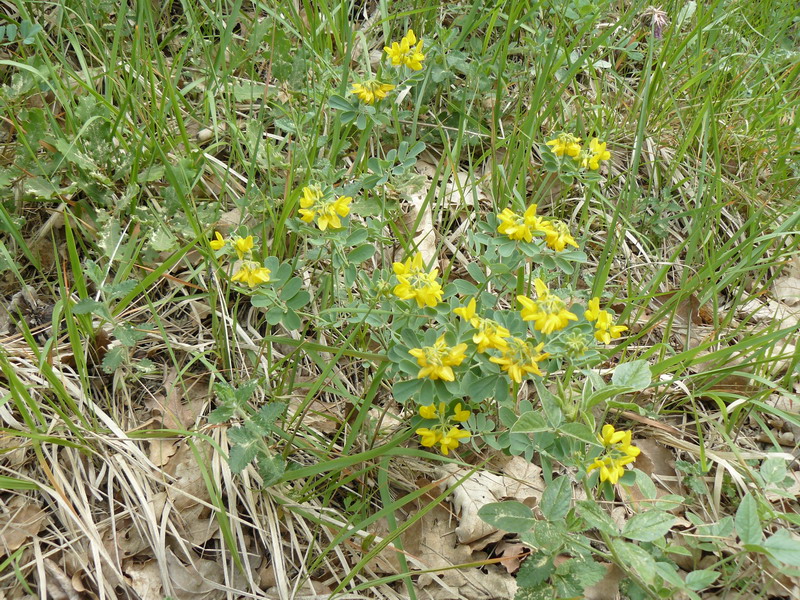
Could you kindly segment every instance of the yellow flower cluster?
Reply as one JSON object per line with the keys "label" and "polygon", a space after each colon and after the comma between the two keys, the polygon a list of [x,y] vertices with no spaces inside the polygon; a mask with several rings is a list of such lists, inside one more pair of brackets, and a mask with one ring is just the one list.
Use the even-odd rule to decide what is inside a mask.
{"label": "yellow flower cluster", "polygon": [[595,322],[595,331],[594,335],[597,340],[602,343],[609,344],[611,340],[620,338],[622,332],[628,329],[626,326],[613,324],[612,316],[610,312],[599,308],[599,298],[595,297],[589,301],[587,309],[584,314],[587,321],[591,322]]}
{"label": "yellow flower cluster", "polygon": [[[426,58],[422,51],[423,41],[416,38],[413,30],[409,30],[399,43],[395,42],[384,48],[392,65],[397,66],[405,65],[416,72],[423,68],[422,61]],[[359,83],[353,83],[349,94],[356,95],[361,102],[371,105],[387,97],[388,93],[396,88],[395,84],[385,83],[375,78],[363,80]]]}
{"label": "yellow flower cluster", "polygon": [[584,168],[588,168],[592,170],[598,170],[600,165],[600,161],[609,160],[611,155],[606,149],[606,143],[601,141],[596,137],[591,139],[588,149],[583,149],[580,143],[581,139],[571,134],[565,133],[561,133],[554,139],[545,143],[551,147],[556,156],[562,156],[566,155],[575,159]]}
{"label": "yellow flower cluster", "polygon": [[438,269],[426,270],[421,253],[417,252],[414,256],[401,263],[397,262],[393,263],[393,270],[399,282],[393,291],[394,295],[401,299],[415,299],[420,308],[425,306],[434,307],[442,300],[443,289],[438,280]]}
{"label": "yellow flower cluster", "polygon": [[501,356],[491,356],[489,360],[500,365],[502,370],[507,372],[510,378],[517,383],[521,383],[523,377],[527,374],[543,375],[538,365],[539,362],[549,357],[549,353],[542,353],[543,342],[534,348],[529,342],[516,337],[512,337],[509,330],[495,321],[476,315],[476,301],[473,297],[465,307],[456,308],[453,312],[468,322],[476,330],[472,338],[477,347],[477,352],[485,352],[490,349],[498,350]]}
{"label": "yellow flower cluster", "polygon": [[418,374],[417,379],[428,377],[433,380],[441,379],[447,381],[455,381],[455,376],[452,367],[460,365],[466,357],[465,352],[468,345],[463,343],[452,347],[448,346],[442,334],[436,341],[433,346],[428,346],[410,349],[408,352],[417,359],[417,363],[421,368]]}
{"label": "yellow flower cluster", "polygon": [[624,465],[634,462],[640,453],[640,449],[632,444],[632,431],[616,431],[612,425],[605,424],[598,438],[605,448],[605,455],[594,459],[593,463],[587,468],[587,473],[599,468],[601,482],[609,481],[615,485],[625,473]]}
{"label": "yellow flower cluster", "polygon": [[415,433],[421,437],[420,444],[425,447],[432,447],[439,444],[442,454],[448,455],[451,450],[455,450],[461,441],[467,439],[471,436],[470,432],[461,429],[459,425],[467,421],[471,415],[469,410],[462,409],[461,403],[456,404],[452,414],[447,414],[445,403],[441,402],[438,406],[434,405],[419,407],[419,414],[426,420],[438,419],[438,423],[416,429]]}
{"label": "yellow flower cluster", "polygon": [[502,370],[507,372],[510,378],[517,383],[521,383],[523,377],[527,374],[543,375],[538,365],[539,362],[549,357],[549,353],[541,353],[545,343],[541,343],[534,347],[529,342],[513,336],[507,343],[507,347],[501,350],[502,354],[500,357],[491,357],[490,361],[500,365]]}
{"label": "yellow flower cluster", "polygon": [[503,350],[509,346],[505,338],[511,337],[509,330],[495,321],[481,317],[476,314],[476,301],[473,297],[466,306],[454,309],[453,312],[469,323],[477,330],[473,335],[473,341],[477,346],[477,351],[482,353],[491,348],[499,350]]}
{"label": "yellow flower cluster", "polygon": [[311,185],[303,188],[299,211],[302,221],[309,223],[315,221],[321,231],[328,229],[338,229],[342,227],[340,217],[345,217],[349,214],[352,197],[346,196],[340,196],[334,200],[332,196],[325,195],[319,185]]}
{"label": "yellow flower cluster", "polygon": [[558,252],[563,251],[568,244],[577,248],[578,244],[571,235],[566,224],[558,220],[540,217],[536,215],[537,205],[533,204],[526,209],[522,216],[508,208],[504,209],[498,216],[499,221],[498,232],[507,236],[513,240],[523,240],[527,242],[531,242],[535,233],[544,234],[547,246]]}
{"label": "yellow flower cluster", "polygon": [[355,95],[363,102],[370,105],[385,98],[388,92],[394,89],[394,85],[381,82],[375,79],[371,79],[358,83],[354,83],[350,93]]}
{"label": "yellow flower cluster", "polygon": [[540,331],[546,335],[564,329],[570,321],[578,321],[577,316],[566,308],[566,303],[558,296],[551,293],[547,286],[541,279],[537,278],[534,283],[537,298],[534,300],[518,294],[517,299],[522,306],[521,314],[523,321],[533,321],[535,330]]}
{"label": "yellow flower cluster", "polygon": [[422,70],[422,61],[426,58],[422,51],[423,41],[417,39],[413,31],[409,29],[405,36],[401,39],[400,43],[396,42],[392,43],[391,47],[385,45],[384,49],[394,66],[399,66],[404,65],[415,71]]}
{"label": "yellow flower cluster", "polygon": [[265,267],[252,259],[244,260],[245,255],[251,255],[254,244],[253,236],[239,237],[231,240],[225,240],[219,232],[215,232],[215,238],[209,242],[210,247],[216,251],[222,250],[226,245],[230,241],[232,246],[241,262],[237,271],[231,278],[231,280],[241,282],[252,288],[270,281],[271,270]]}

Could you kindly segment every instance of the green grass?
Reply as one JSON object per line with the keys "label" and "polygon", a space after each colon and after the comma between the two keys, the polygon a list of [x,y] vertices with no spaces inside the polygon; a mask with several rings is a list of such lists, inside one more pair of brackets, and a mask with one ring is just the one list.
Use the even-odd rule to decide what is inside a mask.
{"label": "green grass", "polygon": [[[789,2],[666,2],[663,39],[656,39],[646,1],[562,0],[441,3],[325,0],[296,2],[36,3],[11,0],[0,37],[0,298],[0,370],[0,589],[11,598],[40,592],[61,573],[103,598],[162,584],[163,596],[188,597],[191,581],[240,597],[265,594],[354,598],[503,597],[500,539],[447,564],[431,561],[434,532],[453,546],[466,509],[455,498],[471,479],[504,472],[504,454],[515,454],[543,469],[535,529],[506,535],[534,552],[516,576],[521,598],[582,596],[567,566],[541,577],[553,587],[537,592],[529,571],[545,550],[541,526],[558,532],[560,559],[613,562],[622,569],[621,597],[785,597],[798,577],[797,543],[779,531],[798,532],[796,484],[798,437],[798,304],[777,294],[780,278],[798,274],[800,53],[800,10]],[[584,366],[552,361],[541,384],[509,385],[478,398],[479,380],[420,388],[407,349],[422,346],[424,329],[449,330],[451,344],[472,339],[446,308],[423,310],[394,298],[392,266],[419,250],[439,268],[447,302],[475,287],[497,295],[499,315],[517,311],[514,294],[531,295],[535,276],[581,303],[595,295],[629,331]],[[586,483],[585,445],[606,421],[662,446],[654,487],[681,495],[681,508],[658,541],[623,534],[640,504],[621,490]],[[538,261],[497,258],[496,214],[535,203],[539,214],[566,221],[587,259],[560,270]],[[472,439],[447,457],[419,445],[417,408],[430,394],[470,406]],[[546,143],[562,131],[605,140],[612,156],[596,177],[548,170],[554,159]],[[303,187],[313,182],[354,198],[344,234],[321,232],[298,219]],[[233,281],[237,257],[209,246],[216,230],[228,238],[255,236],[252,260],[271,269],[272,282],[252,290]],[[411,28],[424,43],[424,70],[399,76],[382,50]],[[616,367],[645,359],[653,382],[628,386],[589,407]],[[351,84],[373,76],[399,84],[372,114],[349,93]],[[40,507],[46,519],[21,523],[21,506]],[[689,593],[676,582],[678,566],[691,583]],[[643,472],[635,478],[641,495],[649,491]],[[447,464],[464,467],[448,480]]]}

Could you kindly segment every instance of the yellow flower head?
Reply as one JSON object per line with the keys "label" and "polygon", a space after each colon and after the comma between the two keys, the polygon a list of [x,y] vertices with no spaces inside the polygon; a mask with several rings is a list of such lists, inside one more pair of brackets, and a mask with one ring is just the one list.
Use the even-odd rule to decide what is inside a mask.
{"label": "yellow flower head", "polygon": [[432,346],[411,349],[407,352],[417,359],[417,363],[421,368],[416,378],[428,377],[433,380],[441,379],[447,381],[455,381],[455,376],[452,367],[460,365],[466,357],[465,352],[468,346],[462,343],[452,347],[448,346],[442,334]]}
{"label": "yellow flower head", "polygon": [[363,102],[370,105],[385,98],[388,92],[394,89],[395,85],[382,83],[374,79],[365,81],[361,83],[354,83],[350,93],[356,95]]}
{"label": "yellow flower head", "polygon": [[581,163],[584,168],[595,170],[599,169],[599,162],[602,160],[609,160],[611,156],[610,153],[606,149],[606,142],[600,142],[598,138],[594,137],[590,142],[589,150],[581,153]]}
{"label": "yellow flower head", "polygon": [[611,313],[606,310],[600,310],[597,315],[595,326],[595,339],[600,342],[606,344],[610,344],[612,339],[616,339],[620,338],[622,333],[628,329],[625,325],[614,325]]}
{"label": "yellow flower head", "polygon": [[579,156],[581,149],[580,143],[581,139],[567,133],[561,133],[554,139],[545,143],[552,147],[554,153],[558,156],[568,155],[573,158]]}
{"label": "yellow flower head", "polygon": [[214,250],[217,251],[224,247],[226,242],[221,234],[217,231],[215,231],[215,239],[209,242],[210,247]]}
{"label": "yellow flower head", "polygon": [[271,270],[258,264],[256,261],[244,261],[237,272],[231,277],[232,281],[238,281],[247,284],[251,289],[261,284],[268,283],[270,279]]}
{"label": "yellow flower head", "polygon": [[414,256],[402,263],[398,262],[393,263],[393,269],[399,283],[393,290],[394,295],[401,299],[414,299],[420,308],[425,306],[434,307],[442,300],[443,290],[437,279],[438,269],[426,270],[421,253],[417,252]]}
{"label": "yellow flower head", "polygon": [[417,41],[416,37],[413,30],[409,30],[399,43],[393,42],[391,47],[386,46],[384,49],[394,66],[406,65],[413,70],[418,71],[422,69],[422,62],[426,56],[421,52],[423,44],[422,40]]}
{"label": "yellow flower head", "polygon": [[587,309],[585,310],[584,315],[587,321],[596,321],[600,313],[599,302],[600,301],[599,297],[593,297],[588,303]]}
{"label": "yellow flower head", "polygon": [[516,337],[512,337],[508,342],[500,357],[491,357],[490,361],[500,365],[502,370],[507,372],[510,378],[517,383],[521,383],[526,374],[543,375],[537,363],[549,357],[549,353],[540,353],[544,346],[542,342],[534,348],[526,341]]}
{"label": "yellow flower head", "polygon": [[601,458],[597,457],[587,469],[587,473],[595,469],[599,469],[601,481],[609,481],[615,485],[625,473],[624,465],[634,462],[640,453],[640,449],[632,445],[632,431],[617,431],[611,424],[604,425],[598,438],[605,448],[605,456]]}
{"label": "yellow flower head", "polygon": [[439,441],[442,454],[448,455],[450,450],[453,450],[457,448],[461,440],[470,438],[471,434],[467,431],[461,429],[457,427],[452,427],[447,434],[442,437]]}
{"label": "yellow flower head", "polygon": [[565,328],[571,319],[577,321],[577,316],[566,309],[566,304],[560,297],[551,294],[545,283],[538,277],[534,282],[538,300],[533,300],[521,295],[516,296],[522,306],[521,315],[524,321],[534,321],[534,329],[547,335]]}
{"label": "yellow flower head", "polygon": [[505,338],[510,336],[509,330],[493,320],[484,318],[476,315],[476,301],[473,297],[467,305],[467,306],[454,309],[454,313],[470,323],[477,331],[473,334],[473,341],[477,346],[478,352],[484,352],[491,347],[502,351],[507,345]]}
{"label": "yellow flower head", "polygon": [[305,186],[303,190],[303,195],[300,201],[300,210],[301,220],[309,223],[315,220],[321,232],[327,229],[338,229],[342,227],[340,217],[348,216],[352,198],[347,196],[340,196],[335,200],[325,196],[318,186]]}
{"label": "yellow flower head", "polygon": [[454,408],[454,413],[451,420],[462,423],[470,419],[471,413],[469,410],[461,408],[461,403],[457,403]]}
{"label": "yellow flower head", "polygon": [[557,220],[549,221],[550,228],[545,233],[547,246],[558,252],[564,251],[567,244],[578,248],[578,245],[570,233],[568,227],[564,222]]}
{"label": "yellow flower head", "polygon": [[239,237],[234,240],[234,247],[240,260],[243,259],[244,255],[252,250],[254,246],[254,240],[252,235],[251,235],[244,238]]}
{"label": "yellow flower head", "polygon": [[[419,415],[426,419],[432,419],[436,418],[437,414],[437,408],[435,404],[431,404],[431,405],[419,407]],[[442,408],[444,407],[444,403],[441,402]]]}
{"label": "yellow flower head", "polygon": [[419,428],[415,432],[416,434],[421,436],[420,444],[425,447],[431,447],[438,443],[442,438],[443,436],[442,432],[437,429]]}

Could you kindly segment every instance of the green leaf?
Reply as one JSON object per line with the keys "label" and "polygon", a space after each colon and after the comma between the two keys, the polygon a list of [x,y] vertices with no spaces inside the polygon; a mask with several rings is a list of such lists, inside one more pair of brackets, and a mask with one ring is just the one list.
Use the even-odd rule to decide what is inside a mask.
{"label": "green leaf", "polygon": [[265,316],[266,321],[271,325],[276,325],[281,322],[284,313],[282,309],[277,306],[272,306],[267,312]]}
{"label": "green leaf", "polygon": [[304,306],[307,305],[311,298],[310,294],[305,290],[300,290],[297,294],[290,299],[286,301],[286,305],[289,309],[298,310]]}
{"label": "green leaf", "polygon": [[637,514],[627,521],[621,535],[631,539],[650,542],[661,538],[665,536],[675,522],[675,517],[668,513],[656,510],[651,510]]}
{"label": "green leaf", "polygon": [[290,309],[288,309],[282,316],[281,321],[284,326],[290,331],[299,329],[303,323],[297,313]]}
{"label": "green leaf", "polygon": [[760,544],[763,539],[762,529],[758,513],[757,502],[751,493],[747,493],[742,499],[737,509],[735,517],[735,527],[743,545],[754,544]]}
{"label": "green leaf", "polygon": [[787,475],[786,460],[778,457],[770,457],[763,461],[760,472],[766,483],[778,485],[783,482]]}
{"label": "green leaf", "polygon": [[279,296],[282,301],[286,301],[290,299],[296,295],[303,286],[303,282],[301,278],[297,277],[293,277],[285,284],[280,291],[280,295]]}
{"label": "green leaf", "polygon": [[146,333],[138,330],[128,323],[124,323],[114,328],[113,331],[114,336],[126,347],[132,347],[140,340],[146,337]]}
{"label": "green leaf", "polygon": [[248,464],[255,458],[259,448],[255,444],[243,445],[238,445],[238,444],[231,447],[228,461],[231,471],[236,474],[241,473]]}
{"label": "green leaf", "polygon": [[518,587],[535,587],[546,581],[554,571],[553,556],[538,552],[530,555],[521,565],[516,575]]}
{"label": "green leaf", "polygon": [[577,512],[589,526],[597,529],[605,534],[615,536],[619,534],[618,528],[611,517],[603,510],[597,502],[585,500],[577,502],[576,507]]}
{"label": "green leaf", "polygon": [[637,574],[645,583],[652,584],[656,575],[656,564],[652,556],[645,550],[636,545],[624,541],[619,539],[614,539],[611,544],[621,563],[625,565],[626,569]]}
{"label": "green leaf", "polygon": [[599,445],[597,437],[593,430],[583,423],[572,422],[563,424],[559,427],[559,431],[564,434],[595,446]]}
{"label": "green leaf", "polygon": [[540,509],[545,518],[551,521],[557,521],[564,518],[569,511],[572,497],[572,488],[571,483],[566,476],[561,476],[552,481],[545,490],[540,501]]}
{"label": "green leaf", "polygon": [[116,371],[119,367],[123,365],[128,355],[128,349],[123,346],[118,346],[109,350],[104,357],[101,365],[104,372],[110,374]]}
{"label": "green leaf", "polygon": [[329,99],[329,106],[335,110],[348,111],[352,111],[357,110],[358,106],[353,104],[345,98],[339,95],[333,94]]}
{"label": "green leaf", "polygon": [[478,516],[484,521],[498,529],[512,533],[521,533],[530,530],[536,521],[530,508],[522,503],[515,501],[504,501],[506,502],[490,503],[483,506],[478,510]]}
{"label": "green leaf", "polygon": [[353,249],[347,256],[348,261],[353,264],[360,264],[373,256],[375,252],[375,246],[370,243],[365,243]]}
{"label": "green leaf", "polygon": [[284,474],[286,470],[286,461],[281,455],[270,457],[262,454],[258,458],[256,462],[259,473],[262,478],[261,486],[266,487],[270,486],[278,482]]}
{"label": "green leaf", "polygon": [[632,391],[631,387],[614,385],[608,385],[603,387],[590,395],[585,402],[587,408],[591,408],[615,396]]}
{"label": "green leaf", "polygon": [[615,385],[628,387],[634,390],[643,390],[652,382],[652,374],[649,364],[643,360],[637,360],[629,362],[622,363],[616,367],[612,376],[612,383]]}
{"label": "green leaf", "polygon": [[565,524],[561,522],[535,521],[532,526],[530,531],[526,532],[520,533],[520,540],[535,549],[543,551],[552,554],[557,553],[568,539],[568,535]]}
{"label": "green leaf", "polygon": [[72,307],[73,314],[83,315],[84,314],[94,314],[111,321],[111,315],[106,306],[102,303],[89,298],[83,298]]}
{"label": "green leaf", "polygon": [[721,574],[712,570],[704,569],[702,570],[696,570],[688,573],[685,579],[685,585],[690,589],[696,591],[702,590],[710,586]]}
{"label": "green leaf", "polygon": [[214,409],[208,416],[207,419],[210,424],[219,424],[229,422],[236,412],[235,406],[226,404],[223,404]]}
{"label": "green leaf", "polygon": [[800,539],[795,538],[787,529],[780,529],[773,535],[768,538],[763,542],[763,546],[774,559],[791,566],[800,567]]}
{"label": "green leaf", "polygon": [[534,433],[548,431],[551,429],[540,412],[532,411],[528,411],[520,416],[511,428],[511,431],[515,433]]}
{"label": "green leaf", "polygon": [[419,379],[408,380],[395,382],[392,389],[394,398],[399,403],[404,403],[420,390],[423,380]]}

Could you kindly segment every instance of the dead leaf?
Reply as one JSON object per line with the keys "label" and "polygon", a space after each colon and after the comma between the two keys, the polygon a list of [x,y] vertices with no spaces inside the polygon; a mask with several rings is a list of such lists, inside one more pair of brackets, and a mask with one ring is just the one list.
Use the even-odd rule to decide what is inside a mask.
{"label": "dead leaf", "polygon": [[0,556],[7,555],[21,547],[26,541],[39,533],[43,528],[48,514],[29,498],[22,496],[18,496],[9,503],[8,510],[0,515]]}
{"label": "dead leaf", "polygon": [[530,549],[524,544],[517,542],[514,543],[502,541],[495,547],[495,552],[501,559],[501,564],[509,574],[513,574],[517,572],[522,561],[526,556],[530,554]]}
{"label": "dead leaf", "polygon": [[584,589],[583,594],[584,600],[611,600],[618,597],[619,589],[619,584],[625,573],[614,564],[604,563],[600,563],[605,567],[607,571],[605,576],[597,583]]}
{"label": "dead leaf", "polygon": [[50,600],[80,600],[80,596],[77,591],[73,588],[71,580],[61,569],[56,563],[47,558],[43,561],[46,577],[43,583],[47,591],[47,598]]}
{"label": "dead leaf", "polygon": [[135,563],[131,562],[123,567],[124,572],[129,579],[129,586],[137,593],[141,600],[163,600],[162,587],[160,569],[156,561],[152,559],[144,563]]}
{"label": "dead leaf", "polygon": [[[472,543],[478,540],[484,541],[489,535],[499,531],[478,517],[478,510],[485,505],[505,499],[513,499],[521,502],[529,498],[539,499],[545,488],[545,484],[541,477],[541,469],[520,457],[514,457],[503,469],[509,475],[498,475],[485,471],[477,471],[461,484],[453,489],[452,502],[459,516],[459,525],[454,529],[459,541],[463,544]],[[442,478],[442,486],[452,487],[462,478],[470,473],[470,469],[462,468],[452,464],[447,464],[437,469],[437,475]],[[487,540],[483,545],[473,545],[474,550],[480,549],[492,540]]]}
{"label": "dead leaf", "polygon": [[800,302],[800,278],[792,276],[779,277],[773,284],[772,289],[773,296],[778,300],[789,306],[794,306]]}
{"label": "dead leaf", "polygon": [[[661,498],[668,495],[686,495],[686,491],[677,479],[677,474],[674,468],[675,457],[671,451],[654,440],[648,438],[636,439],[635,445],[641,450],[635,464],[636,468],[649,475],[656,487],[656,498]],[[636,511],[646,510],[653,501],[643,495],[637,484],[630,486],[618,486],[624,499],[631,503]],[[681,514],[685,511],[683,504],[677,504],[671,512],[675,514]]]}

